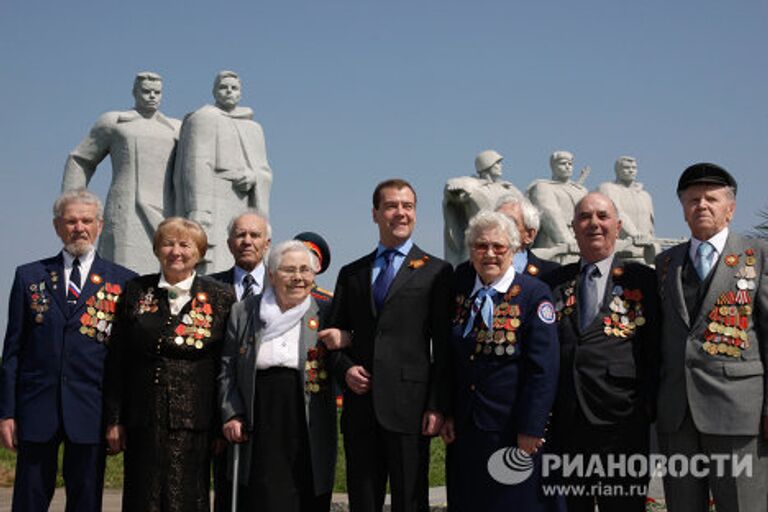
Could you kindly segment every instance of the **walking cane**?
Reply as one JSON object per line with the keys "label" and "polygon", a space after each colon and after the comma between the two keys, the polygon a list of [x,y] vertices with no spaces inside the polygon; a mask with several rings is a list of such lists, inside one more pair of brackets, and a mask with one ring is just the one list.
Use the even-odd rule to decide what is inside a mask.
{"label": "walking cane", "polygon": [[233,450],[233,468],[232,491],[232,505],[231,512],[237,512],[238,492],[239,469],[240,457],[240,443],[234,443]]}

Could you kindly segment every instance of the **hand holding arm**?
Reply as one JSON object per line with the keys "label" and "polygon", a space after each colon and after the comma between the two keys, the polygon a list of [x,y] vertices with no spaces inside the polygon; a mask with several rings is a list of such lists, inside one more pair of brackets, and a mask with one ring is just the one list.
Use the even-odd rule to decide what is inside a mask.
{"label": "hand holding arm", "polygon": [[341,330],[336,328],[327,328],[329,329],[324,329],[318,332],[318,339],[324,343],[329,350],[336,350],[344,348],[350,345],[352,340],[352,336],[350,332],[345,330]]}

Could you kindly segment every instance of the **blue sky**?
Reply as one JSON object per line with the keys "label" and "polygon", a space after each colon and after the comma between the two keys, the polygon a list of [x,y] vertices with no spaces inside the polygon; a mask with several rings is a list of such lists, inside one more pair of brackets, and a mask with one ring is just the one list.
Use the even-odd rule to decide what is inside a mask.
{"label": "blue sky", "polygon": [[[65,158],[103,111],[130,109],[132,77],[140,70],[158,71],[166,78],[162,111],[177,119],[211,101],[211,81],[219,69],[235,69],[243,79],[243,105],[251,106],[264,128],[274,179],[271,207],[275,241],[307,229],[323,233],[333,248],[332,268],[318,280],[332,289],[339,266],[372,249],[377,238],[370,214],[370,194],[377,181],[398,175],[412,181],[419,195],[416,241],[426,250],[442,255],[441,187],[448,178],[472,172],[475,153],[493,147],[505,156],[505,177],[523,189],[534,179],[548,176],[548,154],[559,148],[573,151],[577,167],[591,165],[590,188],[613,178],[613,160],[624,153],[639,158],[639,178],[654,196],[658,234],[673,237],[688,233],[673,190],[681,170],[695,161],[714,161],[730,169],[740,183],[735,229],[745,232],[760,221],[757,212],[767,206],[765,150],[768,139],[768,51],[768,1],[727,2],[706,0],[652,1],[444,1],[357,0],[186,2],[52,2],[5,0],[0,5],[0,96],[6,101],[0,119],[0,169],[5,182],[1,190],[0,301],[5,305],[16,265],[55,253],[61,247],[51,227],[50,205],[59,191]],[[112,173],[107,160],[99,168],[91,186],[103,198]]]}

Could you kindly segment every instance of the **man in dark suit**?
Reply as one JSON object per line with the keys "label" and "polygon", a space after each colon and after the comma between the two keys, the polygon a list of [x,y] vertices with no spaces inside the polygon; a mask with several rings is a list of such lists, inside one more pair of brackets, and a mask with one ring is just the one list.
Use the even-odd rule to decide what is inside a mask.
{"label": "man in dark suit", "polygon": [[390,484],[393,512],[425,510],[428,506],[428,477],[429,437],[438,434],[442,423],[448,386],[445,377],[448,365],[446,347],[449,325],[449,290],[452,271],[449,264],[422,251],[411,239],[416,219],[416,194],[408,182],[397,178],[379,183],[373,194],[373,219],[379,230],[379,245],[373,252],[341,268],[334,294],[330,324],[339,333],[352,333],[352,344],[343,351],[333,353],[335,370],[346,384],[342,421],[347,467],[347,486],[351,510],[357,512],[380,511],[383,505],[387,478]]}
{"label": "man in dark suit", "polygon": [[0,439],[5,448],[18,452],[13,502],[13,511],[46,511],[54,494],[59,444],[64,443],[63,473],[66,486],[67,511],[101,511],[105,453],[102,402],[103,365],[112,328],[112,318],[125,281],[135,276],[132,271],[103,259],[95,252],[94,244],[103,227],[101,203],[95,195],[81,188],[63,193],[54,204],[54,226],[65,247],[57,256],[18,266],[9,300],[9,315],[0,370]]}
{"label": "man in dark suit", "polygon": [[[512,264],[517,272],[541,278],[561,266],[557,263],[540,258],[533,253],[530,248],[536,238],[540,225],[540,215],[538,209],[526,198],[511,194],[506,194],[499,198],[495,207],[495,211],[502,213],[514,222],[520,235],[520,249],[515,253]],[[471,264],[467,261],[457,266],[456,271],[457,280],[461,281],[465,279],[473,280],[475,274]]]}
{"label": "man in dark suit", "polygon": [[[573,459],[579,456],[585,459],[584,468],[590,468],[589,460],[595,460],[608,469],[611,461],[634,455],[647,457],[649,450],[649,427],[652,420],[658,332],[656,319],[659,315],[654,270],[641,264],[624,262],[615,257],[615,246],[621,225],[615,205],[608,197],[598,193],[589,193],[576,204],[572,225],[581,255],[580,261],[559,268],[547,277],[553,288],[561,351],[559,388],[553,415],[553,433],[554,449]],[[563,483],[584,486],[584,496],[566,495],[569,512],[594,512],[596,502],[600,511],[644,512],[648,474],[621,473],[628,467],[619,467],[614,474],[598,469],[589,473],[589,469],[565,479]]]}
{"label": "man in dark suit", "polygon": [[[664,313],[661,331],[661,363],[657,427],[661,452],[666,455],[681,454],[690,457],[725,458],[724,475],[716,472],[717,465],[710,461],[708,475],[664,475],[665,495],[669,512],[707,510],[710,492],[718,510],[768,511],[768,304],[768,248],[763,241],[745,238],[728,230],[736,205],[736,181],[724,168],[710,163],[698,163],[687,168],[679,178],[677,191],[691,235],[690,241],[671,248],[657,257],[656,264]],[[751,457],[751,474],[731,475],[731,465],[737,457],[743,460]]]}
{"label": "man in dark suit", "polygon": [[[227,245],[235,263],[230,269],[209,275],[214,279],[232,286],[238,302],[249,296],[261,294],[266,284],[264,259],[271,244],[271,227],[266,217],[255,211],[246,211],[231,220],[228,229]],[[220,438],[214,444],[214,455],[212,459],[214,486],[214,512],[227,512],[231,510],[231,484],[227,478],[227,458],[224,439]]]}

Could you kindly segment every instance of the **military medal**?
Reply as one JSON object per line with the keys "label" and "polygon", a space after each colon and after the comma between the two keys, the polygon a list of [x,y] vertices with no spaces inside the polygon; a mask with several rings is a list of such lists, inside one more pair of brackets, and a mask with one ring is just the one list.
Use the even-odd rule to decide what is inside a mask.
{"label": "military medal", "polygon": [[212,314],[213,310],[208,300],[208,296],[204,292],[200,292],[193,298],[190,312],[182,316],[181,323],[178,324],[174,331],[177,337],[174,339],[177,345],[183,345],[178,342],[178,338],[182,338],[184,344],[199,350],[205,347],[204,339],[210,338],[211,334],[210,328],[213,320]]}

